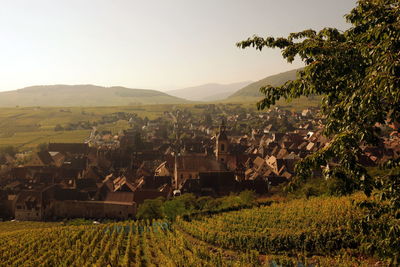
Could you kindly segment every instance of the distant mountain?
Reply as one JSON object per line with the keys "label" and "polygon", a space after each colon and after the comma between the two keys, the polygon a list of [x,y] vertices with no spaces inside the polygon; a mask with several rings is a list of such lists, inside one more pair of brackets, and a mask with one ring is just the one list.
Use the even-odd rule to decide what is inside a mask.
{"label": "distant mountain", "polygon": [[238,100],[242,101],[245,100],[254,101],[255,97],[257,99],[261,98],[262,95],[259,90],[262,87],[268,85],[274,86],[278,86],[282,85],[287,81],[296,79],[296,74],[299,69],[289,71],[270,76],[256,82],[250,84],[242,88],[234,93],[226,99],[228,101],[233,100],[231,101]]}
{"label": "distant mountain", "polygon": [[252,82],[250,81],[244,81],[246,82],[241,82],[229,84],[225,84],[211,83],[198,86],[191,87],[169,91],[167,93],[171,95],[189,100],[196,101],[212,101],[224,99],[238,90],[246,86]]}
{"label": "distant mountain", "polygon": [[0,107],[23,106],[116,106],[129,105],[152,104],[173,104],[186,103],[189,101],[169,95],[165,93],[154,90],[136,89],[131,89],[123,87],[104,87],[92,85],[47,85],[45,86],[34,86],[12,91],[0,92]]}

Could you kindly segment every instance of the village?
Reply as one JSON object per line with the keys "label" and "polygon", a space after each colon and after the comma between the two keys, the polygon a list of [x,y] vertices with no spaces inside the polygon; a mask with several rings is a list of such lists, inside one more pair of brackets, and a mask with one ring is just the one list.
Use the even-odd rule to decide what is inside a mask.
{"label": "village", "polygon": [[[28,153],[12,155],[6,153],[0,156],[0,219],[44,221],[57,220],[68,218],[116,219],[125,219],[134,218],[138,208],[146,199],[153,199],[161,197],[168,199],[187,193],[192,193],[198,196],[220,197],[250,189],[260,196],[267,194],[272,189],[291,180],[295,174],[295,166],[298,161],[326,146],[330,141],[322,133],[324,121],[317,108],[309,108],[298,112],[281,109],[277,107],[263,112],[253,112],[245,109],[207,104],[205,108],[208,113],[194,114],[189,110],[176,108],[164,112],[161,117],[151,120],[130,114],[118,114],[129,122],[130,128],[116,133],[109,131],[99,131],[94,125],[88,138],[80,143],[50,143],[36,151]],[[384,134],[382,145],[378,148],[364,147],[358,161],[366,167],[377,167],[382,160],[400,156],[399,125],[382,126]],[[315,171],[314,177],[321,176],[322,171],[331,166],[322,166],[321,171]]]}

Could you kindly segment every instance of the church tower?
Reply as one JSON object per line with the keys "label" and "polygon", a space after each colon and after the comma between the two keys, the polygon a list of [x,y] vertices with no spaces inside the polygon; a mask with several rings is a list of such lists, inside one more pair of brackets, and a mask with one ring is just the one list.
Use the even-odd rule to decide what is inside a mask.
{"label": "church tower", "polygon": [[174,158],[174,169],[173,184],[176,190],[178,190],[181,182],[178,176],[178,156],[180,156],[181,150],[181,141],[180,136],[181,134],[180,129],[180,125],[178,121],[174,126],[174,128],[176,136],[175,142],[173,146]]}
{"label": "church tower", "polygon": [[226,163],[227,161],[228,154],[229,148],[229,142],[228,138],[226,134],[226,128],[224,120],[223,120],[220,126],[219,131],[216,137],[216,156],[217,160]]}

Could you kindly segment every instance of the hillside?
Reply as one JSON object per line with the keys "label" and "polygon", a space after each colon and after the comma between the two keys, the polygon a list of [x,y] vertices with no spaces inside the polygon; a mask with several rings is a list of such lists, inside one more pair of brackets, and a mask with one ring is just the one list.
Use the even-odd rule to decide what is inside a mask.
{"label": "hillside", "polygon": [[48,85],[46,86],[34,86],[12,91],[0,92],[0,107],[29,106],[112,106],[150,104],[165,104],[186,103],[188,101],[155,90],[135,89],[131,89],[123,87],[105,87],[90,85]]}
{"label": "hillside", "polygon": [[386,266],[387,262],[379,260],[370,254],[365,254],[362,246],[375,241],[373,234],[361,234],[359,229],[353,227],[364,217],[363,211],[355,206],[353,202],[365,199],[357,197],[326,198],[302,199],[237,211],[225,212],[209,216],[185,216],[188,218],[178,218],[175,223],[165,219],[149,221],[130,221],[103,223],[95,225],[89,221],[77,220],[64,223],[58,222],[49,223],[39,222],[0,222],[0,260],[4,266],[81,266],[85,265],[106,266],[260,266]]}
{"label": "hillside", "polygon": [[221,100],[226,98],[231,95],[238,90],[250,84],[252,81],[245,81],[241,82],[229,84],[225,84],[211,83],[198,86],[191,87],[169,91],[167,93],[171,95],[189,100],[196,101],[212,101]]}
{"label": "hillside", "polygon": [[[0,147],[10,145],[17,147],[23,150],[28,150],[33,148],[42,143],[57,142],[73,143],[74,142],[82,142],[90,135],[91,127],[87,128],[79,127],[76,129],[65,131],[55,131],[55,126],[59,124],[63,127],[81,122],[98,122],[98,130],[108,130],[116,133],[121,130],[129,128],[128,120],[112,120],[105,123],[99,123],[105,118],[110,118],[115,117],[117,113],[136,114],[142,118],[146,117],[150,119],[155,119],[161,117],[166,110],[171,110],[176,104],[155,104],[153,105],[132,106],[82,107],[24,107],[0,108]],[[178,104],[179,107],[191,106],[194,104]]]}
{"label": "hillside", "polygon": [[[289,71],[270,76],[256,82],[249,84],[220,102],[229,103],[255,103],[262,99],[262,95],[259,90],[263,86],[269,85],[274,86],[279,86],[290,80],[294,80],[296,77],[296,72],[301,69],[297,69]],[[308,97],[301,96],[300,98],[291,100],[290,102],[281,99],[277,101],[276,105],[282,108],[299,111],[306,108],[319,106],[321,101],[321,96],[312,96]]]}
{"label": "hillside", "polygon": [[270,85],[273,86],[279,86],[290,80],[294,80],[296,77],[296,73],[299,69],[289,71],[270,76],[267,77],[256,82],[250,84],[246,86],[229,96],[227,100],[243,100],[254,101],[262,96],[259,90],[262,86]]}

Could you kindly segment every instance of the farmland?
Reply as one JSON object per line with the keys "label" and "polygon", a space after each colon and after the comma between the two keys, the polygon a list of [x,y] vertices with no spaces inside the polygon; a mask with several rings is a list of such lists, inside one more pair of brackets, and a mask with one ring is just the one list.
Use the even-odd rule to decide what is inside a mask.
{"label": "farmland", "polygon": [[[198,218],[190,222],[180,219],[174,224],[167,220],[145,221],[131,221],[108,223],[97,225],[67,225],[63,223],[17,222],[0,222],[0,263],[7,266],[30,266],[40,264],[44,266],[104,266],[108,265],[115,266],[269,266],[274,263],[290,265],[300,262],[311,264],[345,266],[367,266],[378,262],[370,255],[365,258],[358,240],[351,227],[364,216],[362,211],[351,203],[366,199],[360,195],[350,197],[332,198],[318,198],[307,200],[295,200],[279,203],[264,207],[247,209]],[[326,233],[338,237],[327,243],[321,239]],[[323,250],[324,244],[336,248],[328,251]],[[304,247],[297,242],[303,239]]]}
{"label": "farmland", "polygon": [[[85,123],[97,123],[101,121],[106,117],[121,112],[129,114],[135,114],[142,118],[146,117],[151,120],[162,116],[165,111],[170,111],[174,109],[186,109],[195,115],[203,114],[207,109],[207,104],[185,104],[175,105],[166,104],[160,105],[125,106],[115,107],[30,107],[0,108],[0,146],[14,145],[21,150],[28,150],[34,148],[39,144],[53,142],[63,142],[67,143],[78,142],[83,142],[89,135],[92,127],[83,127],[79,126],[67,131],[55,131],[56,126],[60,125],[64,127],[70,124]],[[299,99],[288,103],[282,101],[277,105],[285,109],[298,111],[310,106],[317,106],[318,100]],[[96,126],[100,130],[108,130],[114,133],[118,132],[129,127],[127,120],[115,120],[109,123],[105,122]],[[248,103],[222,104],[214,104],[224,109],[231,109],[235,107],[240,107],[252,111],[256,111],[256,107],[254,102]]]}
{"label": "farmland", "polygon": [[[96,122],[101,120],[104,116],[118,112],[134,113],[140,116],[153,119],[158,117],[171,106],[165,105],[158,105],[156,106],[130,107],[97,107],[79,108],[75,107],[71,108],[45,108],[41,107],[19,108],[4,108],[0,109],[0,146],[13,145],[23,149],[27,149],[32,148],[41,143],[56,142],[83,142],[89,135],[91,129],[77,129],[66,131],[54,131],[57,124],[64,126],[70,124],[81,122]],[[106,123],[99,126],[99,130],[110,130],[115,133],[122,129],[128,128],[128,124],[126,120],[124,121],[116,121],[112,123]]]}

